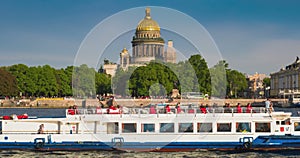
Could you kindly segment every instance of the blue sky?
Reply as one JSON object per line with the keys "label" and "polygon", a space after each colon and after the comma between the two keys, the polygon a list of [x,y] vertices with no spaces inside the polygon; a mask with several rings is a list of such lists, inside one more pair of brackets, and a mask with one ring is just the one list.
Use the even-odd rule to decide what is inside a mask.
{"label": "blue sky", "polygon": [[[178,0],[170,1],[150,1],[130,0],[126,1],[104,0],[25,0],[0,0],[0,66],[6,66],[21,63],[31,66],[42,65],[48,64],[56,68],[63,68],[73,64],[80,45],[90,31],[103,20],[121,11],[136,7],[155,6],[165,7],[177,10],[193,18],[203,25],[210,34],[218,47],[222,56],[229,64],[230,68],[238,70],[244,73],[251,74],[256,72],[269,74],[277,71],[282,67],[293,62],[300,53],[300,11],[298,8],[300,5],[300,1],[258,0],[227,0],[219,1],[215,0],[205,1],[183,1]],[[126,38],[134,36],[129,31],[125,36],[116,42],[115,50],[111,49],[111,56],[118,56],[121,48],[125,46],[130,48],[130,38]],[[175,36],[170,35],[165,38],[174,38],[174,47],[179,46],[182,41],[176,40]],[[144,12],[140,12],[141,19],[135,19],[137,22],[144,17]],[[177,47],[184,52],[184,47]],[[160,18],[152,16],[154,20]]]}

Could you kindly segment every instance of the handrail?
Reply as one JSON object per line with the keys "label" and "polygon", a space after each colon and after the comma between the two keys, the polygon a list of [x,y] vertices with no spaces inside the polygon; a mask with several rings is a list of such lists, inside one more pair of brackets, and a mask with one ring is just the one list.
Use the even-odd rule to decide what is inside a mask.
{"label": "handrail", "polygon": [[[170,107],[170,112],[166,113],[166,110],[162,107],[158,107],[160,108],[154,108],[154,110],[150,108],[125,108],[119,109],[117,113],[116,112],[112,113],[107,113],[107,108],[103,108],[101,113],[98,113],[97,109],[95,108],[81,109],[76,109],[77,112],[74,114],[70,114],[67,108],[66,112],[66,116],[71,115],[81,115],[100,114],[98,115],[105,114],[120,114],[124,115],[129,114],[138,114],[139,116],[143,114],[150,114],[148,115],[154,114],[158,115],[159,114],[174,114],[178,115],[185,114],[215,114],[222,113],[235,114],[239,114],[236,108],[217,107],[213,108],[208,108],[206,109],[206,113],[203,113],[200,108],[195,108],[197,107],[191,108],[181,108],[180,111],[174,107]],[[242,107],[241,113],[247,113],[252,115],[254,113],[265,113],[266,109],[263,107],[254,107],[251,109],[247,109],[246,107]]]}

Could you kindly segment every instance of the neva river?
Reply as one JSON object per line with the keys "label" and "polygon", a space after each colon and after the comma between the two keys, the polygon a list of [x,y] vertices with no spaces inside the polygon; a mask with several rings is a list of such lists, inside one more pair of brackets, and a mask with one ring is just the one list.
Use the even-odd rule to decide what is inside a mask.
{"label": "neva river", "polygon": [[[24,151],[12,150],[8,151],[4,150],[0,152],[0,157],[26,158],[30,157],[34,157],[39,158],[37,157],[69,158],[73,158],[98,157],[121,158],[149,158],[147,157],[156,158],[164,158],[183,157],[187,158],[210,157],[222,157],[226,158],[235,157],[292,157],[300,157],[300,154],[298,150],[296,151],[267,151],[253,152],[249,151],[243,152],[239,152],[237,153],[233,151],[228,152],[220,151],[208,151],[200,150],[202,151],[184,152],[125,152],[103,151],[95,151],[73,152],[58,151],[52,152],[40,152]],[[0,116],[6,115],[17,114],[22,114],[26,113],[30,116],[45,117],[64,117],[66,109],[61,109],[27,108],[2,108],[0,111]],[[300,108],[275,108],[276,111],[281,111],[292,112],[294,116],[297,116],[299,110],[300,112]]]}

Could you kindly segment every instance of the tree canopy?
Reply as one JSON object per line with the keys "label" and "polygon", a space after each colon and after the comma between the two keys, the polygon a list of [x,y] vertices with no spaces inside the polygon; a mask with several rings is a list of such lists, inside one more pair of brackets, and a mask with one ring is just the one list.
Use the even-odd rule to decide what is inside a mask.
{"label": "tree canopy", "polygon": [[[23,64],[18,64],[1,68],[1,81],[5,81],[0,84],[0,95],[6,95],[15,96],[19,95],[27,96],[62,97],[66,96],[87,97],[94,97],[98,94],[105,95],[113,93],[117,95],[137,97],[144,96],[163,96],[170,95],[173,89],[178,89],[181,93],[186,92],[199,92],[213,96],[222,97],[226,95],[232,97],[242,97],[242,93],[247,87],[247,81],[244,74],[235,70],[230,70],[227,62],[222,60],[209,69],[206,62],[200,55],[192,55],[189,59],[175,64],[171,63],[164,63],[160,61],[153,61],[143,66],[137,67],[131,66],[126,70],[118,68],[113,78],[109,75],[105,74],[102,67],[97,71],[93,68],[89,68],[87,65],[73,66],[69,66],[65,68],[55,69],[48,65],[29,67]],[[263,85],[270,85],[269,80],[265,80]]]}
{"label": "tree canopy", "polygon": [[14,96],[18,94],[18,92],[16,77],[14,76],[9,72],[3,68],[0,68],[0,96]]}
{"label": "tree canopy", "polygon": [[[110,82],[111,79],[110,76],[105,74],[96,72],[94,68],[90,68],[86,65],[82,65],[78,67],[70,66],[64,69],[55,69],[48,65],[34,67],[29,67],[23,64],[17,64],[5,68],[4,70],[11,74],[12,77],[14,77],[15,81],[16,92],[12,93],[5,93],[6,95],[15,96],[19,94],[24,96],[51,97],[78,96],[83,96],[90,97],[95,96],[96,92],[99,94],[111,93]],[[0,86],[0,91],[4,91],[4,88]],[[7,84],[11,88],[13,88],[13,85]],[[10,77],[9,75],[0,75],[3,77],[5,76]]]}

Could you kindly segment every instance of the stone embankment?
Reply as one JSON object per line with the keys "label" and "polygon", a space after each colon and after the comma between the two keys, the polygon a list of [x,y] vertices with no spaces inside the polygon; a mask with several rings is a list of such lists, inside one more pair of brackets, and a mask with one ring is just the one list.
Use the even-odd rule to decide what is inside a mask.
{"label": "stone embankment", "polygon": [[[188,99],[176,99],[171,102],[170,102],[166,99],[117,99],[114,101],[114,105],[119,105],[129,107],[138,107],[145,106],[151,104],[168,103],[171,105],[176,105],[180,101],[181,105],[190,104],[200,104],[207,105],[205,104],[211,105],[216,104],[222,107],[225,103],[229,103],[232,107],[233,106],[237,105],[237,103],[241,103],[242,106],[246,106],[248,102],[249,103],[252,103],[253,106],[264,106],[264,103],[265,99],[220,99],[210,100]],[[105,101],[100,102],[96,99],[38,99],[36,100],[19,104],[14,103],[8,100],[3,102],[2,107],[28,107],[51,108],[67,108],[71,106],[76,105],[80,107],[83,106],[87,107],[92,106],[92,107],[96,106],[100,106],[102,105],[107,106]],[[283,104],[287,103],[287,100],[281,99],[271,99],[275,106],[280,106]]]}

